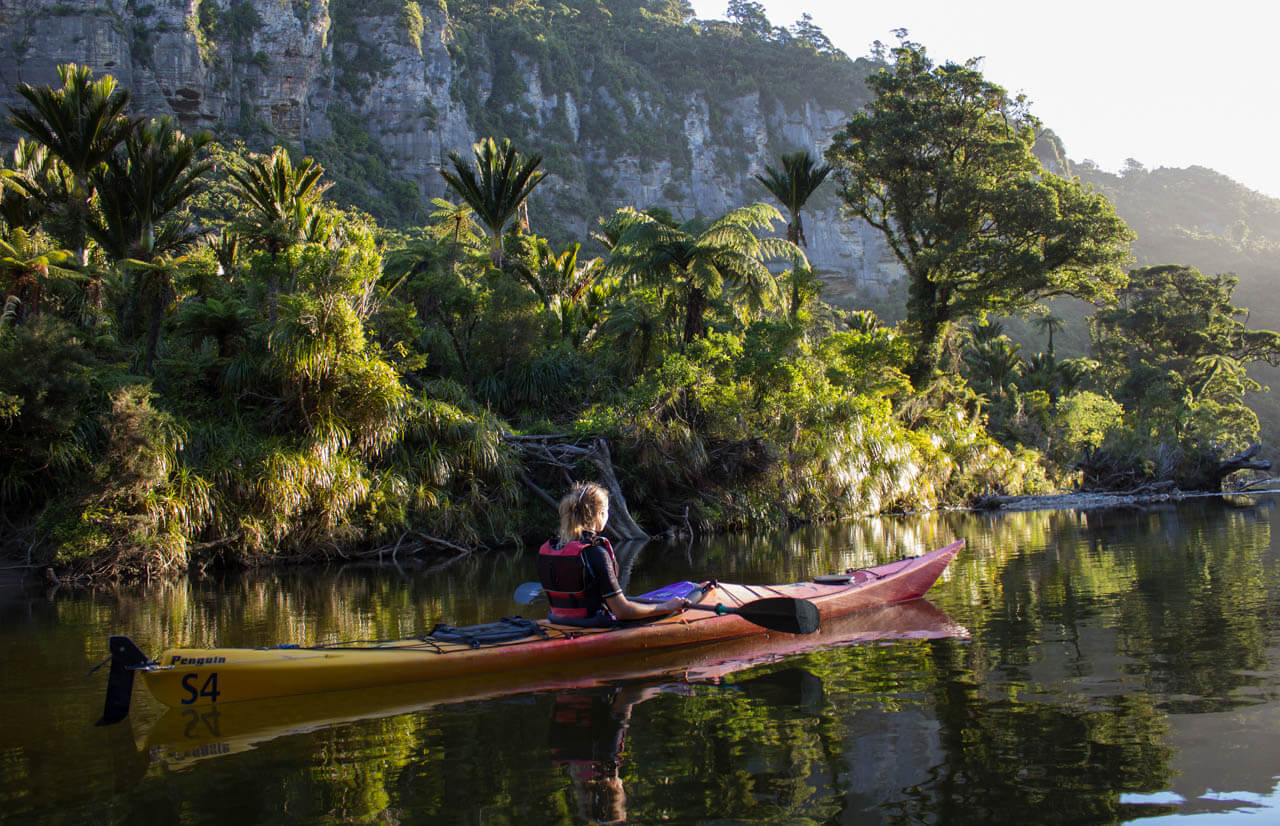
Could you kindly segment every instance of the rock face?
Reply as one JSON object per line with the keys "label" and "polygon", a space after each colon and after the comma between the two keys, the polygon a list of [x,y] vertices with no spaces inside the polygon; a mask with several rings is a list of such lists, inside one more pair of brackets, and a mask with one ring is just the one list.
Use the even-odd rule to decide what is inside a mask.
{"label": "rock face", "polygon": [[[828,107],[809,100],[782,102],[753,93],[714,106],[698,91],[658,105],[644,89],[624,90],[600,77],[584,77],[577,93],[549,89],[543,79],[549,68],[522,54],[505,55],[501,65],[465,60],[451,46],[452,26],[444,4],[375,0],[357,9],[323,0],[0,0],[0,107],[22,106],[17,83],[58,85],[56,66],[74,62],[114,76],[133,94],[135,113],[172,116],[183,126],[292,142],[306,152],[309,143],[332,136],[339,121],[366,131],[398,178],[413,183],[424,198],[445,194],[438,171],[451,151],[468,156],[471,143],[501,124],[524,150],[527,138],[544,154],[549,175],[534,215],[548,215],[562,231],[584,237],[595,219],[622,205],[663,205],[680,218],[720,215],[731,207],[769,198],[754,176],[785,152],[807,147],[817,157],[853,107]],[[871,228],[843,220],[831,184],[813,197],[804,216],[811,260],[828,283],[828,297],[840,301],[858,293],[883,294],[901,273],[879,236]],[[641,153],[618,137],[663,123],[670,130]],[[601,134],[604,121],[612,124],[612,137]]]}

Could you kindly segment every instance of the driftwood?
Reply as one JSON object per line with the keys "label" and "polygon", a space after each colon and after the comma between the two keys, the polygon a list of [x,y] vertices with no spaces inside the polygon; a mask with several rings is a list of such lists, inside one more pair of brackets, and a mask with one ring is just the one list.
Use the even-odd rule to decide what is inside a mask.
{"label": "driftwood", "polygon": [[976,510],[998,510],[1021,511],[1052,509],[1090,509],[1153,504],[1179,501],[1187,497],[1171,480],[1120,491],[1109,490],[1085,491],[1036,495],[991,495],[981,496],[972,501],[971,506]]}
{"label": "driftwood", "polygon": [[[1195,496],[1223,495],[1222,482],[1226,476],[1240,470],[1268,470],[1273,466],[1269,460],[1255,458],[1261,450],[1261,444],[1255,444],[1237,454],[1208,467],[1197,476],[1184,481],[1181,485],[1176,481],[1166,479],[1119,490],[1091,486],[1079,491],[1059,494],[1015,496],[1003,495],[988,495],[977,498],[971,505],[977,510],[993,510],[1082,509],[1154,504],[1181,500]],[[1262,486],[1271,487],[1280,479],[1263,479],[1243,484],[1227,494],[1248,491]]]}
{"label": "driftwood", "polygon": [[1272,466],[1271,461],[1256,458],[1262,448],[1262,444],[1256,443],[1237,454],[1219,461],[1208,451],[1197,457],[1186,457],[1175,447],[1160,444],[1151,458],[1156,470],[1152,473],[1101,452],[1095,452],[1074,465],[1082,474],[1081,491],[1098,493],[1105,492],[1120,495],[1139,493],[1153,485],[1175,485],[1183,491],[1218,492],[1222,490],[1223,480],[1229,475],[1241,470],[1269,470]]}
{"label": "driftwood", "polygon": [[1212,476],[1214,487],[1205,489],[1220,490],[1222,481],[1226,476],[1239,470],[1270,470],[1273,462],[1263,459],[1255,459],[1262,447],[1260,443],[1254,443],[1250,447],[1236,455],[1221,462]]}
{"label": "driftwood", "polygon": [[1268,492],[1280,486],[1280,477],[1268,477],[1261,479],[1257,479],[1240,484],[1237,488],[1233,488],[1231,492],[1236,493],[1264,491]]}
{"label": "driftwood", "polygon": [[[599,474],[599,481],[608,491],[610,499],[610,517],[605,534],[615,541],[648,540],[648,534],[640,528],[630,513],[620,485],[615,474],[607,440],[598,436],[585,442],[566,435],[548,435],[530,436],[507,434],[503,440],[520,450],[526,463],[535,463],[561,471],[567,484],[572,482],[571,471],[579,462],[586,461],[593,465]],[[521,474],[521,481],[536,495],[554,509],[558,509],[558,500],[535,483],[528,474]]]}

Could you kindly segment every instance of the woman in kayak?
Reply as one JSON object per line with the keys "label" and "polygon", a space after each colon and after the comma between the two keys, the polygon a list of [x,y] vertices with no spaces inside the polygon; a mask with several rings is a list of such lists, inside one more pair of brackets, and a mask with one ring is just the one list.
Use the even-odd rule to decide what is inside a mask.
{"label": "woman in kayak", "polygon": [[608,494],[599,484],[587,482],[575,484],[559,503],[560,527],[558,543],[546,542],[539,551],[538,560],[539,577],[550,602],[549,616],[553,621],[584,625],[606,625],[616,620],[635,620],[661,616],[683,610],[690,600],[678,597],[657,603],[636,602],[627,598],[618,582],[616,560],[608,540],[599,535],[607,523],[609,514]]}

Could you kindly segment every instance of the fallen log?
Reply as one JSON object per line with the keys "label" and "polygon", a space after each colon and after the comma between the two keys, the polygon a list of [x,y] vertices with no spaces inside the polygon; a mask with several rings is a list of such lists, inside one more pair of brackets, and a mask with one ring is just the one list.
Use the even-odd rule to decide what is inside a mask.
{"label": "fallen log", "polygon": [[[508,434],[502,438],[510,445],[519,450],[526,464],[539,464],[562,472],[567,483],[573,482],[572,471],[583,460],[594,466],[599,476],[598,481],[610,494],[610,517],[604,533],[615,541],[649,540],[649,535],[641,529],[632,516],[613,467],[608,441],[602,437],[595,437],[584,442],[565,435],[535,436]],[[558,507],[558,501],[541,487],[526,473],[521,473],[521,480],[538,498],[549,504],[553,509]]]}
{"label": "fallen log", "polygon": [[1190,490],[1221,491],[1224,479],[1231,474],[1241,470],[1271,470],[1272,464],[1270,460],[1256,458],[1263,446],[1259,443],[1254,443],[1244,450],[1215,464],[1207,463],[1183,482],[1183,487]]}

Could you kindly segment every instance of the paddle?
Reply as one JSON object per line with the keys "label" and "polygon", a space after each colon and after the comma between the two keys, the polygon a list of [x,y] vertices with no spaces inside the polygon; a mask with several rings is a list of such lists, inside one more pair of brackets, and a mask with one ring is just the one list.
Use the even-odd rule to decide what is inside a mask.
{"label": "paddle", "polygon": [[[692,603],[688,605],[688,609],[710,612],[719,615],[736,615],[766,629],[801,635],[813,633],[820,629],[820,614],[814,604],[804,599],[784,597],[772,597],[753,601],[739,606],[711,605]],[[544,595],[541,586],[538,582],[526,582],[516,588],[514,598],[518,604],[530,604]]]}
{"label": "paddle", "polygon": [[543,588],[539,582],[525,582],[518,586],[514,591],[513,598],[518,604],[525,605],[531,604],[545,597]]}
{"label": "paddle", "polygon": [[820,629],[820,616],[817,608],[813,603],[803,599],[784,597],[773,597],[753,601],[737,606],[689,604],[688,609],[713,612],[718,615],[734,614],[766,629],[799,635],[812,634]]}

